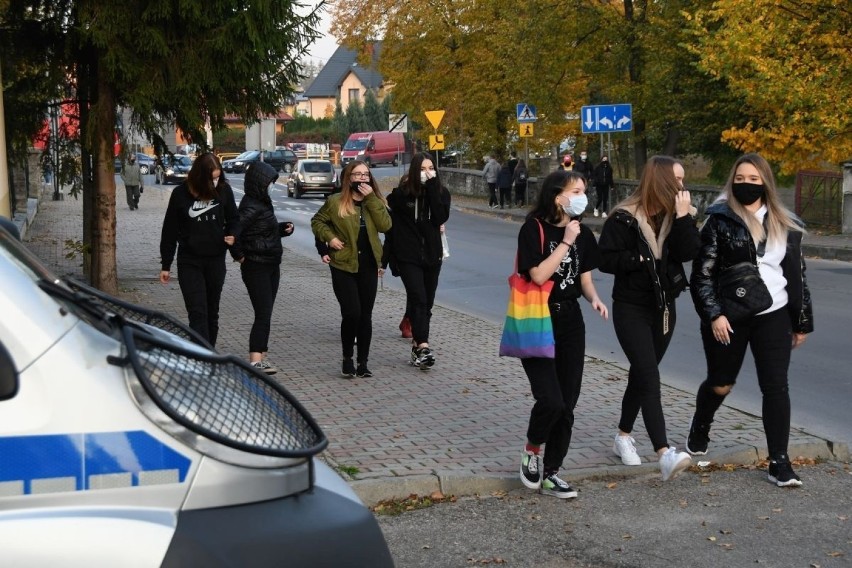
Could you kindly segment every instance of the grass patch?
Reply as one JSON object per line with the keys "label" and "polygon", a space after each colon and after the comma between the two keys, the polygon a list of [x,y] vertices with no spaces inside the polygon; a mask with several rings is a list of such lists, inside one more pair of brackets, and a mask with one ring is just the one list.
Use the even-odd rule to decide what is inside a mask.
{"label": "grass patch", "polygon": [[357,467],[353,466],[342,465],[338,465],[336,468],[338,471],[351,477],[354,479],[360,471]]}

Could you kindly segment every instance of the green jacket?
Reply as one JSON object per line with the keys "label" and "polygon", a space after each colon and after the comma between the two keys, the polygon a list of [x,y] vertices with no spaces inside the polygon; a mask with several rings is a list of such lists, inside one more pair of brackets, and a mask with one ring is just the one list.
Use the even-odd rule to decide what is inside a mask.
{"label": "green jacket", "polygon": [[[316,214],[312,217],[311,224],[312,232],[319,241],[327,243],[337,236],[346,245],[340,250],[329,249],[330,265],[346,272],[357,273],[359,269],[357,248],[360,220],[357,214],[341,217],[338,213],[341,195],[337,193],[330,196]],[[391,218],[385,205],[380,198],[371,193],[363,200],[362,210],[371,247],[377,266],[381,266],[382,246],[378,233],[391,230]]]}

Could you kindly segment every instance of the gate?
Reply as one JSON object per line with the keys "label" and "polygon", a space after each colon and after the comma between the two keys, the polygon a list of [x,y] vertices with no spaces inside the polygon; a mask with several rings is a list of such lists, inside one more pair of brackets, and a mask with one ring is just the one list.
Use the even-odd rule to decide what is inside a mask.
{"label": "gate", "polygon": [[817,228],[826,232],[840,233],[842,229],[842,174],[832,172],[803,170],[798,173],[796,178],[795,199],[795,212],[805,223],[807,228]]}

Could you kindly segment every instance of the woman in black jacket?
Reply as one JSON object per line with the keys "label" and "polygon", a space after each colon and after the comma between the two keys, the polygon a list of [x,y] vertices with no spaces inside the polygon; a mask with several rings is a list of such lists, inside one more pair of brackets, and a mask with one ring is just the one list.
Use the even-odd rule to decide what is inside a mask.
{"label": "woman in black jacket", "polygon": [[[716,411],[732,388],[742,365],[747,345],[751,348],[763,398],[762,413],[769,457],[769,480],[779,486],[799,486],[802,482],[793,470],[787,453],[791,412],[788,388],[788,372],[791,350],[804,343],[807,334],[814,330],[811,300],[805,274],[805,264],[801,249],[803,230],[801,223],[780,201],[769,164],[758,154],[746,154],[736,161],[720,198],[707,211],[708,216],[701,232],[701,250],[693,265],[690,290],[701,320],[701,334],[707,362],[707,378],[698,389],[696,407],[687,442],[687,450],[696,456],[707,453],[710,426]],[[756,264],[762,281],[772,298],[770,308],[742,321],[731,322],[719,295],[719,279],[727,268],[745,262]],[[744,281],[739,284],[747,295],[750,285]]]}
{"label": "woman in black jacket", "polygon": [[387,235],[390,263],[395,265],[405,287],[413,336],[410,360],[411,364],[425,371],[434,366],[435,358],[429,346],[430,319],[442,263],[443,253],[440,228],[449,218],[451,198],[449,191],[441,185],[430,154],[418,153],[413,156],[407,179],[388,196],[388,205],[391,211],[392,229]]}
{"label": "woman in black jacket", "polygon": [[241,227],[240,236],[232,249],[232,255],[240,264],[241,274],[252,304],[255,315],[249,338],[249,361],[255,367],[268,374],[274,374],[278,371],[266,360],[271,324],[271,316],[280,281],[280,265],[283,253],[281,238],[292,234],[294,226],[289,222],[278,222],[269,193],[269,186],[279,178],[276,169],[267,163],[259,162],[248,168],[245,177],[245,194],[238,207]]}
{"label": "woman in black jacket", "polygon": [[623,398],[619,430],[614,439],[613,450],[625,465],[641,465],[631,433],[640,408],[649,437],[658,456],[663,481],[670,479],[691,463],[689,455],[669,446],[661,401],[659,363],[667,350],[676,322],[675,299],[685,289],[687,281],[682,263],[693,260],[698,253],[699,237],[689,193],[683,187],[684,168],[670,156],[654,156],[646,164],[635,192],[616,207],[604,224],[599,242],[602,258],[600,271],[615,274],[612,309],[614,328],[619,342],[630,363],[627,387]]}
{"label": "woman in black jacket", "polygon": [[227,247],[232,246],[239,231],[239,220],[233,192],[222,171],[218,159],[210,152],[196,158],[185,183],[179,185],[172,191],[163,223],[160,246],[161,260],[160,282],[165,285],[170,281],[170,269],[177,250],[179,284],[188,314],[189,326],[214,347],[218,336],[219,304],[226,274],[225,257]]}

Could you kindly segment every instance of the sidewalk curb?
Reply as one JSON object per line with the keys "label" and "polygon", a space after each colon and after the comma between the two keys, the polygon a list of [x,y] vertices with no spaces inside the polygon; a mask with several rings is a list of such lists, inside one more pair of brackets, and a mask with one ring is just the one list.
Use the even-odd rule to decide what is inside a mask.
{"label": "sidewalk curb", "polygon": [[[480,476],[436,473],[431,475],[417,475],[393,478],[382,478],[348,481],[351,487],[366,506],[371,507],[382,501],[404,499],[412,495],[428,496],[438,491],[447,496],[476,496],[520,489],[524,487],[517,476],[493,475]],[[565,476],[574,482],[590,479],[635,477],[658,473],[658,466],[652,462],[646,462],[639,466],[609,466],[565,471]],[[849,462],[849,449],[846,444],[821,441],[791,445],[789,451],[791,458],[820,459],[832,461]],[[700,461],[708,461],[720,464],[753,465],[760,463],[766,454],[765,447],[743,445],[716,456],[693,456],[693,465]]]}

